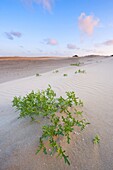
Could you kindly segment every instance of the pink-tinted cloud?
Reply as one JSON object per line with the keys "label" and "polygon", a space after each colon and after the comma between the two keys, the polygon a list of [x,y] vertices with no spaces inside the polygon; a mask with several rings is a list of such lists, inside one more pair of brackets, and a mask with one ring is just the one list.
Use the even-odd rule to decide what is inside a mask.
{"label": "pink-tinted cloud", "polygon": [[76,49],[80,49],[75,46],[77,45],[71,44],[67,44],[67,48],[69,49],[73,49],[71,50]]}
{"label": "pink-tinted cloud", "polygon": [[54,46],[58,44],[57,40],[55,39],[44,39],[44,41],[46,44]]}
{"label": "pink-tinted cloud", "polygon": [[95,44],[95,47],[99,47],[97,48],[104,46],[102,45],[107,46],[113,46],[113,40],[106,40],[108,41],[103,41],[105,42]]}
{"label": "pink-tinted cloud", "polygon": [[36,3],[42,5],[43,7],[44,8],[49,11],[51,11],[52,5],[54,0],[23,0],[24,2],[31,5],[31,4]]}
{"label": "pink-tinted cloud", "polygon": [[15,37],[19,38],[23,35],[19,32],[16,32],[12,31],[10,32],[5,32],[6,37],[11,40],[15,39],[13,38]]}
{"label": "pink-tinted cloud", "polygon": [[91,15],[87,16],[85,13],[81,13],[81,14],[78,19],[78,22],[79,28],[81,31],[89,36],[91,36],[93,34],[94,30],[95,27],[99,25],[99,19],[95,19],[93,15]]}
{"label": "pink-tinted cloud", "polygon": [[109,40],[104,42],[101,44],[108,46],[112,46],[113,44],[113,40]]}

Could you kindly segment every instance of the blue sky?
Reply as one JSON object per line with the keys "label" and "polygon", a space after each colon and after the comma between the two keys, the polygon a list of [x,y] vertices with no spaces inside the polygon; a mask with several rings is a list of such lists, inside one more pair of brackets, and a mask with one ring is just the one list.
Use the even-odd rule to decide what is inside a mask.
{"label": "blue sky", "polygon": [[113,1],[111,0],[74,0],[1,0],[0,3],[0,56],[71,56],[77,54],[81,56],[86,55],[92,54],[109,55],[113,54]]}

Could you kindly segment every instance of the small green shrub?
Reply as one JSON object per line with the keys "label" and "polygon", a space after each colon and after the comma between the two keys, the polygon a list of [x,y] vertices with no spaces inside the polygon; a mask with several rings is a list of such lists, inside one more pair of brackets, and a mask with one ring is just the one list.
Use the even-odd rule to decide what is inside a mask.
{"label": "small green shrub", "polygon": [[[89,122],[87,122],[84,118],[80,119],[78,116],[83,114],[83,112],[77,109],[82,106],[83,106],[83,102],[77,97],[73,91],[71,92],[66,92],[66,99],[61,96],[57,98],[55,93],[52,89],[50,85],[49,86],[46,90],[39,91],[35,93],[34,91],[28,94],[24,97],[14,97],[13,101],[13,107],[14,105],[18,111],[19,109],[20,113],[19,119],[20,118],[25,117],[29,117],[33,120],[35,120],[39,115],[43,117],[48,117],[50,122],[50,124],[48,125],[44,125],[42,128],[42,136],[40,137],[39,144],[36,154],[40,152],[41,150],[46,154],[50,153],[48,154],[53,155],[55,152],[60,158],[64,158],[65,163],[70,164],[69,158],[65,151],[58,140],[56,140],[62,137],[65,137],[68,144],[69,144],[71,139],[70,134],[74,131],[74,127],[78,126],[82,130],[84,129]],[[48,148],[49,147],[51,151],[51,152],[52,153],[48,152]],[[48,147],[47,145],[46,141],[47,143],[48,141]],[[69,111],[73,109],[73,111]]]}
{"label": "small green shrub", "polygon": [[42,76],[38,73],[36,73],[37,78],[38,76]]}
{"label": "small green shrub", "polygon": [[100,139],[99,135],[96,135],[93,140],[94,145],[95,144],[99,144],[100,143]]}
{"label": "small green shrub", "polygon": [[63,74],[64,77],[69,76],[67,74]]}
{"label": "small green shrub", "polygon": [[81,63],[80,62],[78,63],[73,63],[69,65],[73,66],[80,66]]}
{"label": "small green shrub", "polygon": [[80,69],[76,71],[75,70],[75,74],[80,73],[86,73],[86,71],[84,70],[80,70]]}

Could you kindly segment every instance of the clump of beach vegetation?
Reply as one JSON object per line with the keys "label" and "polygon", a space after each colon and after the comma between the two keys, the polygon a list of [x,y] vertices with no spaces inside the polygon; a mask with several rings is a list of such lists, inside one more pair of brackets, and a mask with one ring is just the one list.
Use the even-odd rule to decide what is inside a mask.
{"label": "clump of beach vegetation", "polygon": [[73,66],[80,66],[81,63],[80,62],[78,63],[73,63],[69,65]]}
{"label": "clump of beach vegetation", "polygon": [[100,143],[100,139],[99,135],[96,135],[93,140],[94,145],[95,144],[99,144]]}
{"label": "clump of beach vegetation", "polygon": [[63,74],[64,77],[69,76],[67,74]]}
{"label": "clump of beach vegetation", "polygon": [[75,71],[75,74],[80,73],[86,73],[86,71],[84,70],[78,69],[80,70]]}
{"label": "clump of beach vegetation", "polygon": [[[83,102],[76,96],[75,92],[71,91],[72,92],[66,92],[66,96],[64,99],[62,96],[58,97],[56,97],[56,93],[52,90],[51,86],[49,85],[47,89],[42,91],[38,90],[37,92],[32,91],[32,92],[23,97],[17,97],[15,96],[12,102],[13,102],[13,107],[17,107],[16,108],[20,113],[19,118],[21,118],[30,117],[32,121],[33,121],[37,120],[39,116],[41,116],[49,119],[50,124],[45,124],[42,128],[42,135],[39,140],[39,145],[37,149],[36,154],[43,150],[44,154],[48,154],[52,155],[56,153],[57,153],[57,156],[64,159],[65,163],[70,164],[69,156],[66,153],[66,152],[61,143],[63,138],[65,138],[68,144],[70,144],[71,136],[73,132],[75,127],[79,127],[82,130],[90,123],[80,115],[84,115],[80,108],[83,106]],[[58,139],[60,139],[60,143],[59,141]]]}
{"label": "clump of beach vegetation", "polygon": [[37,78],[38,76],[42,76],[38,73],[36,73]]}

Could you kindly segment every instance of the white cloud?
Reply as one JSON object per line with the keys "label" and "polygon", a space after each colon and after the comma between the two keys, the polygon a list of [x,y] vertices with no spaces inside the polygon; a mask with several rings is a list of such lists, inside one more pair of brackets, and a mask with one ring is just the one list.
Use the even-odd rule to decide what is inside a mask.
{"label": "white cloud", "polygon": [[21,32],[10,31],[12,32],[5,32],[7,38],[11,40],[15,39],[13,38],[15,37],[19,38],[23,35],[22,34]]}
{"label": "white cloud", "polygon": [[57,40],[56,39],[48,38],[49,39],[44,39],[44,41],[46,44],[54,46],[58,44]]}
{"label": "white cloud", "polygon": [[67,44],[67,48],[70,49],[79,49],[75,46],[77,45],[71,44]]}
{"label": "white cloud", "polygon": [[31,5],[32,3],[36,3],[42,5],[43,7],[44,8],[49,11],[51,11],[51,10],[54,0],[23,0],[24,2]]}
{"label": "white cloud", "polygon": [[12,36],[20,38],[22,35],[22,33],[20,32],[11,31],[10,33]]}
{"label": "white cloud", "polygon": [[113,45],[113,40],[109,40],[104,42],[101,44],[108,46],[109,46]]}
{"label": "white cloud", "polygon": [[99,19],[95,19],[93,15],[91,15],[87,16],[85,13],[81,13],[81,14],[78,19],[78,24],[81,31],[89,36],[91,36],[93,34],[94,30],[95,27],[98,26],[99,22]]}
{"label": "white cloud", "polygon": [[107,46],[113,46],[113,38],[112,40],[108,40],[101,43],[99,43],[95,44],[95,47],[99,47],[97,48],[104,46],[102,45]]}
{"label": "white cloud", "polygon": [[6,32],[5,33],[6,37],[11,40],[13,40],[14,39],[12,35],[10,34],[12,33]]}

